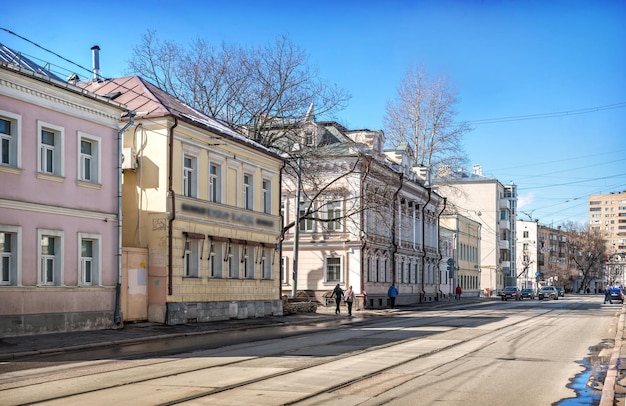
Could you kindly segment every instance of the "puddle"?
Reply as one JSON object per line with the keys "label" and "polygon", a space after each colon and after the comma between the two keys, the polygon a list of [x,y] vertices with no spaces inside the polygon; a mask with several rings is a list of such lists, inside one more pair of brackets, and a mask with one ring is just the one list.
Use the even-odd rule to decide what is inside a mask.
{"label": "puddle", "polygon": [[553,406],[568,406],[599,405],[601,399],[603,384],[606,374],[610,356],[610,352],[605,350],[613,348],[614,344],[613,340],[604,340],[601,344],[593,346],[589,348],[589,356],[578,362],[585,370],[575,376],[567,386],[576,392],[576,397],[572,398],[567,398],[553,404]]}

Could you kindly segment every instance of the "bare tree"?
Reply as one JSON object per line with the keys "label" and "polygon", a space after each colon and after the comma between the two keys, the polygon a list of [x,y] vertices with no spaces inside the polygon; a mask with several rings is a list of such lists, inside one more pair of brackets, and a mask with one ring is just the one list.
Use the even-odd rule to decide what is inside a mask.
{"label": "bare tree", "polygon": [[283,130],[290,127],[295,130],[310,105],[314,103],[316,115],[331,117],[345,107],[350,98],[348,93],[320,77],[318,71],[310,65],[306,52],[283,35],[265,46],[247,47],[222,43],[216,46],[198,38],[188,47],[169,41],[160,41],[153,30],[143,35],[141,44],[133,48],[133,56],[129,63],[130,72],[141,75],[194,108],[231,126],[263,145],[274,148],[281,147],[284,143],[276,137],[286,132],[267,132],[268,128],[280,126]]}
{"label": "bare tree", "polygon": [[567,232],[567,247],[570,267],[569,271],[572,276],[577,276],[582,277],[582,282],[579,288],[579,291],[589,286],[590,282],[595,279],[601,279],[604,277],[603,272],[603,265],[606,252],[605,244],[598,232],[572,222],[569,222],[562,227]]}
{"label": "bare tree", "polygon": [[465,163],[465,156],[462,146],[462,136],[471,130],[466,123],[455,124],[454,120],[456,113],[454,107],[459,101],[457,93],[448,82],[445,77],[430,78],[423,69],[414,66],[408,69],[397,90],[397,99],[388,102],[386,108],[385,127],[388,138],[396,145],[405,142],[412,146],[416,152],[415,157],[415,165],[429,167],[435,172],[439,166],[460,167]]}

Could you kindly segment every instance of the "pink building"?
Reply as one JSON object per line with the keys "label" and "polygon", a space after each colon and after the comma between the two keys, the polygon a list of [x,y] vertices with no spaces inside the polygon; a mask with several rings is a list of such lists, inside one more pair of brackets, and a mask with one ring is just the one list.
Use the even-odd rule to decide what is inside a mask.
{"label": "pink building", "polygon": [[122,105],[69,84],[7,48],[0,46],[0,337],[39,333],[108,328],[115,326],[117,299],[116,286],[119,276],[118,201],[118,135],[120,118],[125,109]]}

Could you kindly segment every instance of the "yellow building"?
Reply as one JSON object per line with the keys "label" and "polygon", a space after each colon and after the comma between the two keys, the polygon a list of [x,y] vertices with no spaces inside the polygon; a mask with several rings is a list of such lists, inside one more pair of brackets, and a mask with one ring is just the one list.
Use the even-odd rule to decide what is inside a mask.
{"label": "yellow building", "polygon": [[626,252],[626,191],[612,193],[591,195],[588,197],[589,209],[589,229],[600,232],[603,240],[605,241],[608,253],[611,254],[621,252]]}
{"label": "yellow building", "polygon": [[[280,296],[280,254],[278,250],[282,226],[279,212],[282,159],[262,146],[247,139],[223,124],[191,108],[177,99],[137,76],[126,77],[82,84],[89,90],[127,104],[135,113],[123,140],[123,246],[134,253],[127,266],[127,278],[122,287],[127,290],[125,309],[135,314],[124,319],[142,319],[141,312],[145,301],[145,318],[151,321],[175,324],[283,314]],[[146,261],[137,260],[133,248],[146,250]]]}

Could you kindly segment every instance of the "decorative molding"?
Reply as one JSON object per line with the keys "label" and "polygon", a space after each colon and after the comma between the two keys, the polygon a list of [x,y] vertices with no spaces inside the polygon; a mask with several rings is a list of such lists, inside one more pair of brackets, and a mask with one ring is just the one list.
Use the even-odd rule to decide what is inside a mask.
{"label": "decorative molding", "polygon": [[24,211],[28,211],[42,213],[67,216],[113,222],[117,220],[117,213],[107,213],[76,209],[35,203],[17,201],[5,199],[0,199],[0,208],[10,209]]}

